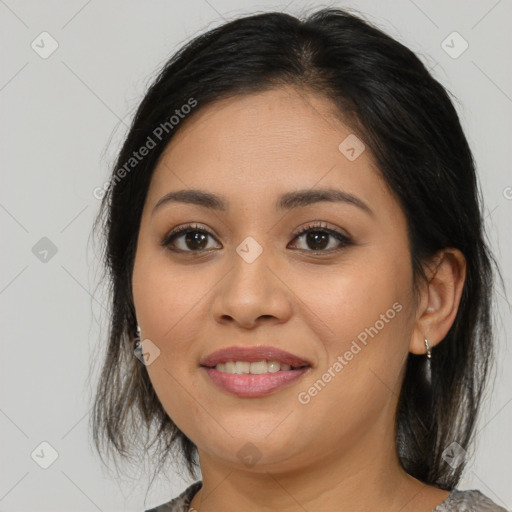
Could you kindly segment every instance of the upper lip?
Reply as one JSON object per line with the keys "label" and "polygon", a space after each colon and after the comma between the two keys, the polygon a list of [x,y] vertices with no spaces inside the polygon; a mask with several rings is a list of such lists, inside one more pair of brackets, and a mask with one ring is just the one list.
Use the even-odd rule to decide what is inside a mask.
{"label": "upper lip", "polygon": [[213,367],[220,363],[224,363],[230,361],[241,361],[254,362],[266,360],[269,361],[277,361],[283,364],[287,364],[293,367],[311,366],[310,362],[289,352],[269,346],[245,347],[240,347],[234,346],[218,350],[201,359],[200,366]]}

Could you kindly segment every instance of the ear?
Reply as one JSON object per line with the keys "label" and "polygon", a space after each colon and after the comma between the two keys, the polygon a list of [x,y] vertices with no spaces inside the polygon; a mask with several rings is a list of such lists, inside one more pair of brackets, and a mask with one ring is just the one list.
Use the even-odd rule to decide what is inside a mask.
{"label": "ear", "polygon": [[415,324],[410,343],[409,351],[415,354],[426,354],[426,348],[424,339],[427,338],[430,349],[444,339],[455,319],[459,306],[466,274],[466,259],[460,250],[453,248],[447,248],[437,253],[426,268],[427,282],[422,286],[419,298]]}

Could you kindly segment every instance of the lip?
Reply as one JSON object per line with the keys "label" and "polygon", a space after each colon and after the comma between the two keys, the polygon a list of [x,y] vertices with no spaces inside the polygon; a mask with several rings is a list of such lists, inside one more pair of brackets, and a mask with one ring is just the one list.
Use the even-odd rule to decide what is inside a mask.
{"label": "lip", "polygon": [[240,361],[255,362],[264,360],[271,361],[277,361],[282,364],[287,364],[293,367],[299,368],[303,366],[312,366],[311,362],[289,352],[270,346],[246,347],[233,346],[215,351],[202,359],[199,364],[204,367],[213,368],[218,364],[230,361]]}
{"label": "lip", "polygon": [[213,383],[222,390],[240,397],[262,397],[270,394],[277,390],[288,386],[299,379],[305,374],[313,369],[309,366],[295,370],[281,370],[275,373],[255,374],[231,374],[226,372],[222,372],[214,368],[200,367],[206,373]]}

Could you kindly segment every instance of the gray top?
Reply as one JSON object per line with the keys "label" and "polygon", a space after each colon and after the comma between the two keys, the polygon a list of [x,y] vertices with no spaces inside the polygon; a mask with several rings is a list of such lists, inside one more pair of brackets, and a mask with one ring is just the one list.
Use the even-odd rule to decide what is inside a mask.
{"label": "gray top", "polygon": [[[430,512],[510,512],[492,501],[478,490],[461,490],[453,489],[447,499]],[[169,502],[145,512],[188,512],[190,504],[194,496],[202,486],[202,481],[197,481],[186,489],[178,496]]]}

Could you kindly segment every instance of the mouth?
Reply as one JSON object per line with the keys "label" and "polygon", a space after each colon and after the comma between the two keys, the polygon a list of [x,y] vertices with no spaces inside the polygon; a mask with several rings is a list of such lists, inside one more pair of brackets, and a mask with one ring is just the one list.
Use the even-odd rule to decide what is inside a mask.
{"label": "mouth", "polygon": [[300,357],[273,347],[230,347],[213,353],[201,360],[200,366],[206,373],[210,381],[222,390],[240,397],[259,397],[264,396],[289,385],[310,371],[312,367],[312,363]]}

